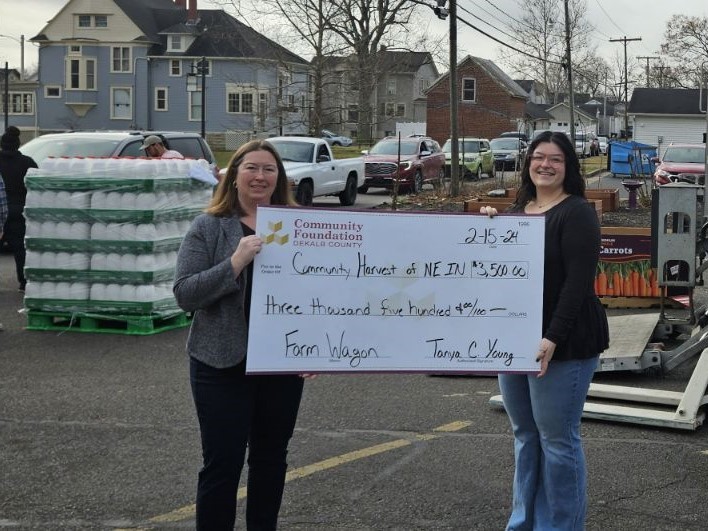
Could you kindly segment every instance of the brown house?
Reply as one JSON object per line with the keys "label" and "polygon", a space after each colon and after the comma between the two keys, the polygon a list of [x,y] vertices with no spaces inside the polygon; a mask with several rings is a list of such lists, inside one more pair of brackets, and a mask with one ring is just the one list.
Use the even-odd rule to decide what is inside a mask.
{"label": "brown house", "polygon": [[[467,56],[457,66],[459,100],[458,135],[493,139],[505,131],[524,130],[525,106],[528,96],[524,90],[490,60]],[[439,78],[427,91],[427,134],[442,144],[450,135],[450,109],[449,72]]]}

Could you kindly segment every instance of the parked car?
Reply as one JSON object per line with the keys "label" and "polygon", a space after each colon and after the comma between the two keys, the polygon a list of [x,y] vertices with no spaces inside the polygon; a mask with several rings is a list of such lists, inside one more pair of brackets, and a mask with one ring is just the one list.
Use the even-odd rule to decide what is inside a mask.
{"label": "parked car", "polygon": [[608,144],[609,139],[605,136],[598,136],[597,139],[600,153],[603,154],[607,154]]}
{"label": "parked car", "polygon": [[395,137],[388,137],[379,141],[368,151],[364,153],[365,173],[366,177],[364,185],[359,190],[365,194],[369,187],[381,187],[392,190],[398,178],[399,191],[407,191],[413,193],[419,193],[422,189],[423,183],[433,181],[440,180],[444,177],[445,157],[438,143],[430,137],[404,137],[400,141]]}
{"label": "parked car", "polygon": [[74,132],[42,135],[28,142],[21,147],[22,153],[33,158],[38,164],[48,157],[140,157],[146,155],[140,148],[145,138],[150,135],[156,135],[160,137],[166,147],[177,151],[187,158],[206,159],[217,178],[218,170],[215,158],[208,144],[199,134],[187,132],[119,131],[78,131]]}
{"label": "parked car", "polygon": [[520,138],[508,137],[501,137],[490,140],[490,146],[493,153],[496,170],[511,170],[520,169],[527,149],[527,143]]}
{"label": "parked car", "polygon": [[705,156],[706,144],[672,144],[668,146],[660,157],[651,159],[657,164],[654,174],[654,179],[657,185],[663,185],[675,182],[683,182],[703,185],[705,180]]}
{"label": "parked car", "polygon": [[342,205],[349,206],[355,203],[358,188],[364,184],[364,165],[361,157],[335,160],[329,145],[325,140],[309,137],[286,136],[268,138],[268,142],[272,144],[279,154],[284,164],[287,176],[290,181],[297,201],[304,206],[311,205],[314,197],[330,195],[337,195]]}
{"label": "parked car", "polygon": [[591,132],[575,131],[575,151],[579,158],[583,158],[591,156],[593,140],[597,137],[595,134]]}
{"label": "parked car", "polygon": [[[488,139],[463,137],[459,139],[459,155],[460,165],[464,167],[463,177],[478,180],[485,174],[489,177],[495,177],[495,165],[494,156]],[[452,144],[449,138],[443,146],[446,164],[445,171],[446,175],[450,176],[450,167]]]}
{"label": "parked car", "polygon": [[350,137],[346,136],[338,135],[328,130],[324,129],[321,132],[321,137],[331,146],[340,146],[347,147],[351,145],[353,141]]}
{"label": "parked car", "polygon": [[504,132],[500,133],[498,137],[501,138],[518,138],[522,140],[527,143],[528,143],[528,136],[526,133],[518,131],[507,131],[509,132]]}

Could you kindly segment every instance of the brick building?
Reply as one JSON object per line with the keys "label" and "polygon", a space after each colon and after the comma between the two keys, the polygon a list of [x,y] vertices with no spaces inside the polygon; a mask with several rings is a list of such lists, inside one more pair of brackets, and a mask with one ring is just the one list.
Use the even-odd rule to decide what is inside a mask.
{"label": "brick building", "polygon": [[[487,138],[497,137],[501,132],[515,130],[525,130],[525,105],[528,99],[527,93],[515,82],[490,60],[467,55],[457,66],[459,100],[458,105],[458,135]],[[450,109],[449,72],[439,78],[427,91],[427,134],[442,144],[450,136]]]}

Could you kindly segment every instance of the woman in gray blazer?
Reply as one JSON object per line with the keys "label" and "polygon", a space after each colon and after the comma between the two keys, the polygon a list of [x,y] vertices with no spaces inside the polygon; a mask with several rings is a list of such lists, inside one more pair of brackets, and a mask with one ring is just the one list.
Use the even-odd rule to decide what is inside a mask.
{"label": "woman in gray blazer", "polygon": [[285,481],[287,446],[293,433],[303,388],[303,379],[296,375],[245,375],[245,367],[253,260],[263,243],[255,233],[257,205],[295,205],[281,159],[268,141],[255,140],[244,145],[232,156],[226,175],[219,184],[205,213],[195,219],[179,249],[173,292],[180,307],[194,315],[187,342],[192,392],[200,427],[204,465],[199,473],[196,503],[197,530],[233,530],[235,519],[237,490],[247,448],[249,469],[246,517],[248,530],[275,530]]}

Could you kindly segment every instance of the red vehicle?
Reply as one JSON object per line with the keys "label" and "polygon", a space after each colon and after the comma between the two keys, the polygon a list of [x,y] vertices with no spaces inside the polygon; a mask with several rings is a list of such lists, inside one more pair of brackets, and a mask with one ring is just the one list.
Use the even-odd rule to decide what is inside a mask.
{"label": "red vehicle", "polygon": [[419,193],[422,189],[423,183],[428,181],[441,180],[444,176],[445,156],[437,142],[429,137],[406,137],[401,139],[399,144],[398,138],[388,137],[381,140],[364,155],[365,171],[365,184],[358,189],[362,193],[366,193],[370,187],[379,187],[392,189],[398,177],[399,191],[407,191],[413,193]]}
{"label": "red vehicle", "polygon": [[657,185],[662,185],[674,182],[683,182],[703,185],[705,180],[705,158],[706,148],[705,144],[670,144],[666,149],[661,157],[653,160],[654,162],[658,163],[655,170],[654,178]]}

